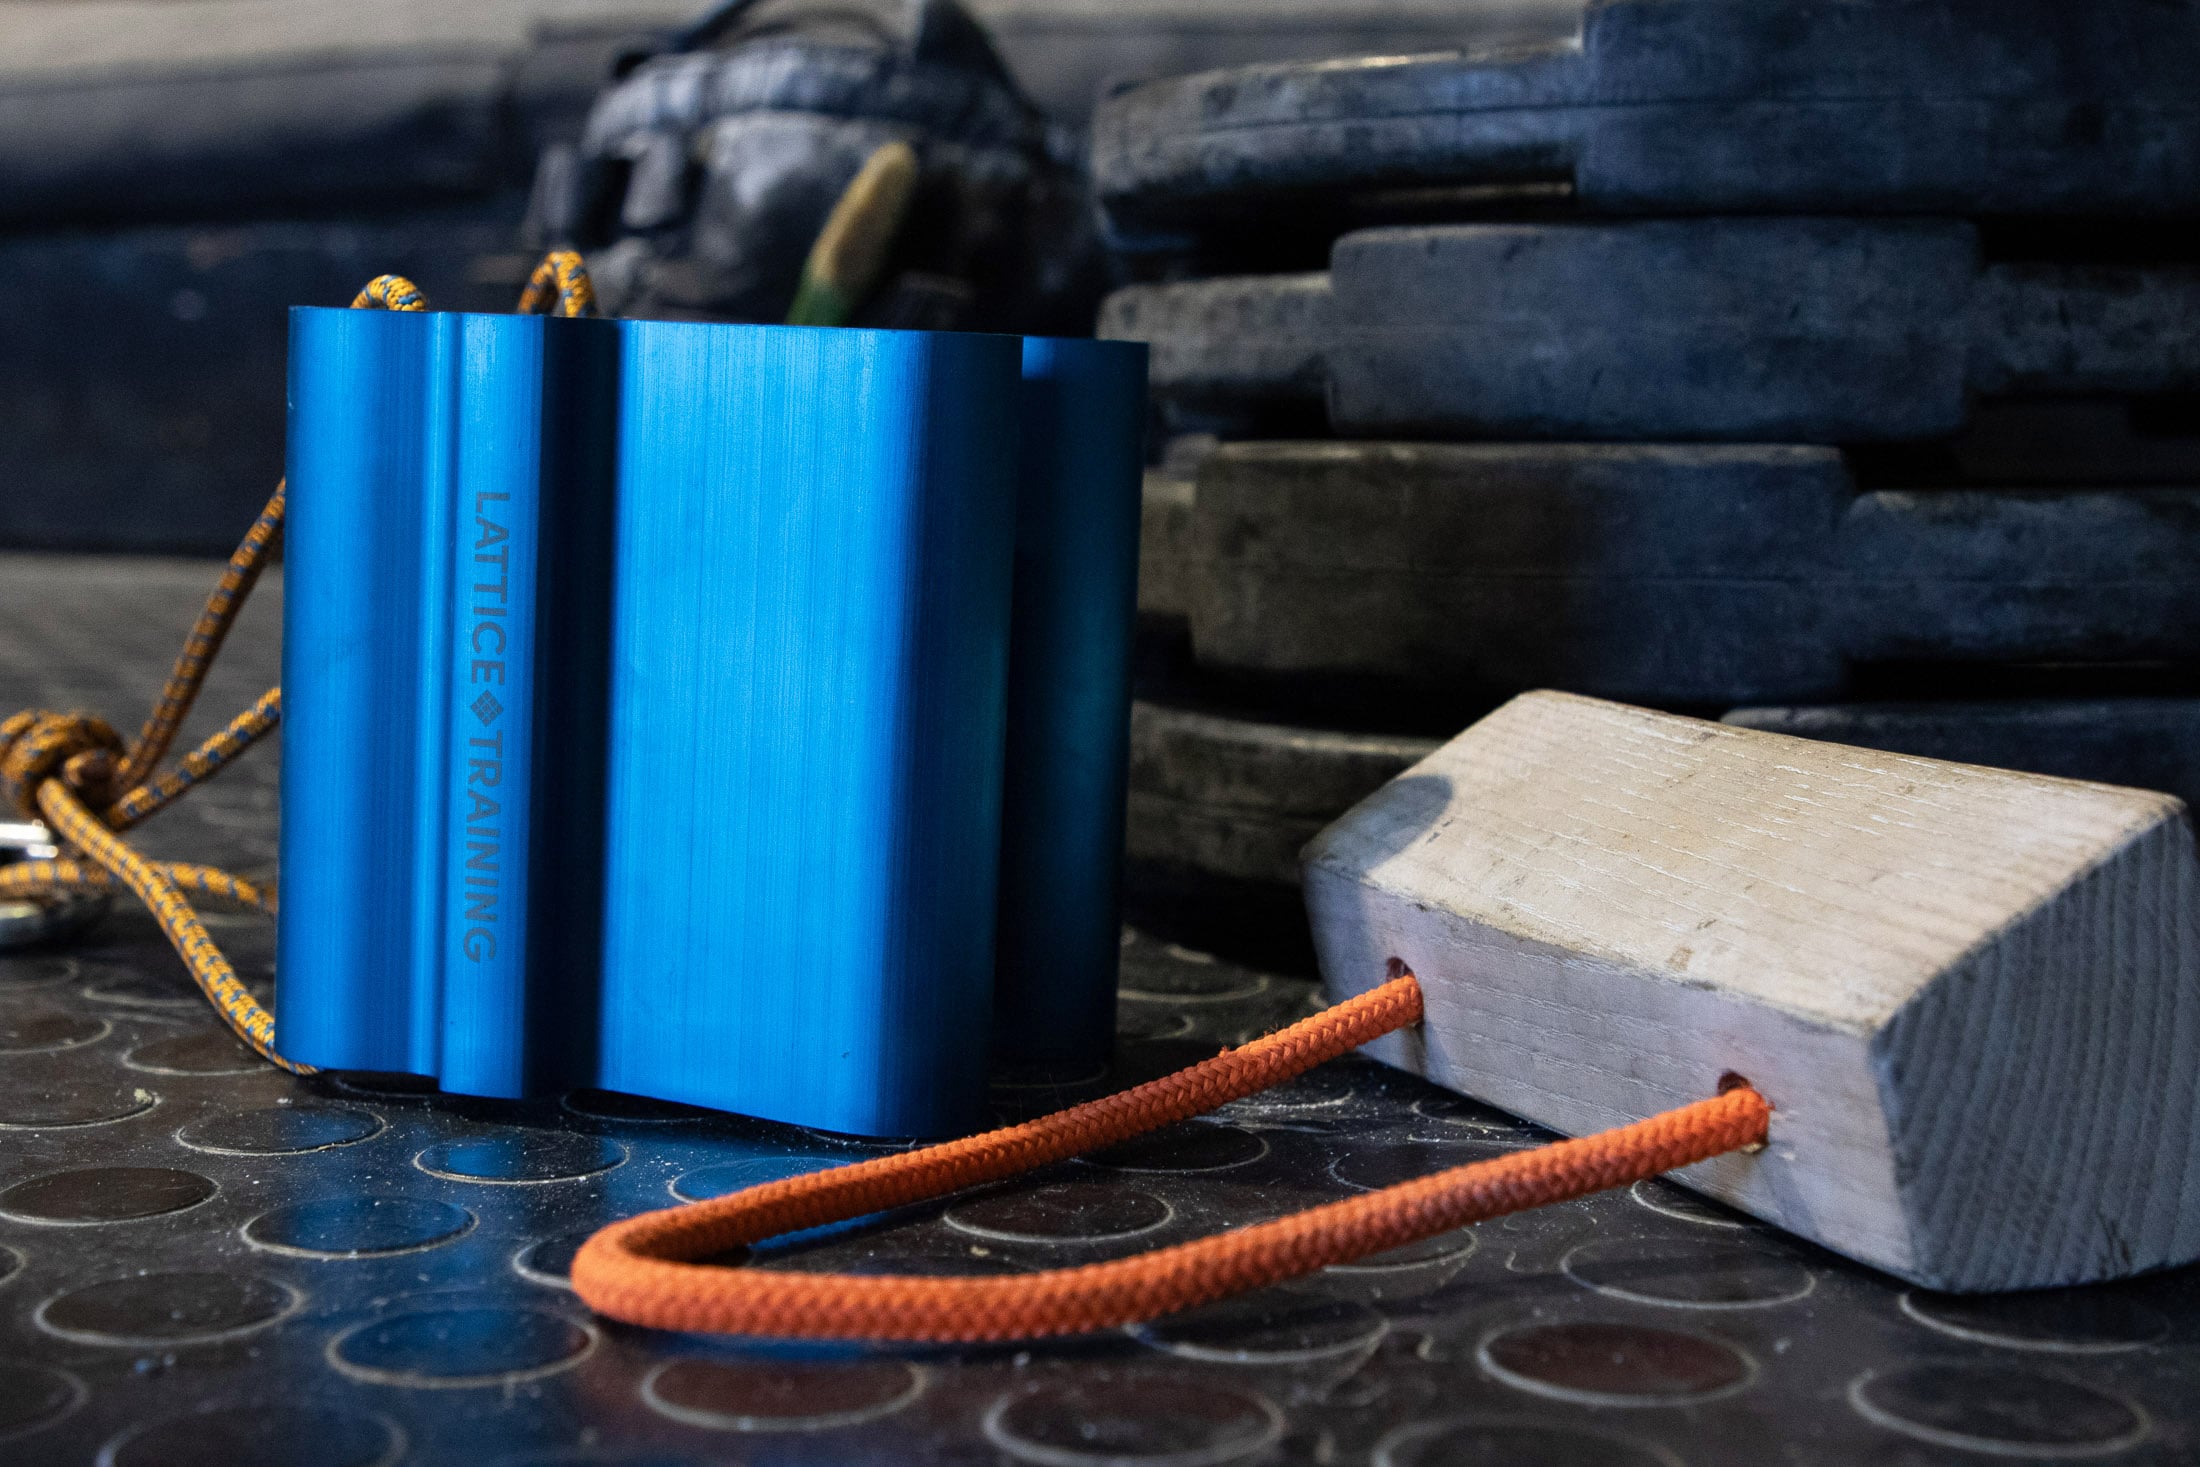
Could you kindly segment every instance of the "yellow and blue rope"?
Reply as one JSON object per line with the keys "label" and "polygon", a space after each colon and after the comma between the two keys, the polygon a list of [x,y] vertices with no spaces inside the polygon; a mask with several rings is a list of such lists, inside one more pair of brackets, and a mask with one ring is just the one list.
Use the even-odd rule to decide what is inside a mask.
{"label": "yellow and blue rope", "polygon": [[548,313],[558,317],[577,318],[595,315],[596,305],[592,284],[579,253],[567,249],[550,252],[536,267],[523,291],[517,309],[520,314]]}
{"label": "yellow and blue rope", "polygon": [[350,303],[355,310],[376,308],[397,311],[423,311],[428,308],[423,293],[407,278],[393,274],[385,274],[370,281]]}
{"label": "yellow and blue rope", "polygon": [[[273,1064],[299,1074],[315,1068],[288,1060],[273,1049],[274,1019],[241,982],[185,893],[274,916],[277,893],[231,873],[194,863],[150,861],[119,836],[224,768],[280,723],[282,690],[274,688],[179,760],[176,769],[153,776],[202,689],[205,676],[279,541],[286,508],[286,485],[281,482],[230,560],[196,621],[138,738],[126,742],[108,723],[90,714],[27,710],[0,721],[0,797],[46,826],[72,855],[0,867],[0,897],[29,898],[126,887],[145,904],[207,998],[246,1044]],[[593,292],[580,255],[563,250],[546,257],[531,279],[519,309],[575,317],[593,313]],[[418,287],[400,275],[383,275],[370,282],[352,302],[354,308],[422,312],[428,305]]]}
{"label": "yellow and blue rope", "polygon": [[180,760],[178,768],[140,784],[105,809],[104,817],[110,828],[120,831],[136,825],[226,766],[279,724],[281,715],[281,689],[271,688],[253,704]]}
{"label": "yellow and blue rope", "polygon": [[259,579],[284,520],[286,483],[279,482],[273,495],[236,550],[199,615],[151,713],[113,781],[116,788],[135,791],[164,756],[194,702],[199,687],[243,603]]}

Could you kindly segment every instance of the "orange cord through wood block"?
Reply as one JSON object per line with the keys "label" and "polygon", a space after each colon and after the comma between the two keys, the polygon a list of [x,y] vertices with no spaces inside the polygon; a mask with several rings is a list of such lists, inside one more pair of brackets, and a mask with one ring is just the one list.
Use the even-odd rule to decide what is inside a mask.
{"label": "orange cord through wood block", "polygon": [[1031,1122],[940,1145],[761,1185],[715,1199],[638,1216],[596,1232],[573,1260],[572,1283],[589,1307],[612,1318],[657,1328],[781,1337],[947,1342],[997,1341],[1084,1332],[1138,1322],[1421,1240],[1478,1221],[1597,1192],[1764,1142],[1772,1108],[1747,1085],[1625,1127],[1461,1167],[1298,1214],[1122,1260],[1020,1276],[955,1278],[832,1275],[718,1266],[697,1262],[773,1237],[931,1199],[1105,1147],[1279,1083],[1422,1017],[1419,982],[1407,973],[1321,1014],[1176,1074]]}

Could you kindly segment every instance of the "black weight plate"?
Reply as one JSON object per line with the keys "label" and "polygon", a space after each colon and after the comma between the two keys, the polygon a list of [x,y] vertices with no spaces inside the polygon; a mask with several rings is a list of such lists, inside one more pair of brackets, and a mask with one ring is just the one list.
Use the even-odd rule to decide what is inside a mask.
{"label": "black weight plate", "polygon": [[1736,725],[1923,757],[2165,791],[2200,806],[2200,698],[2126,698],[2083,700],[2016,700],[1992,702],[1901,702],[1747,707],[1732,710],[1721,720]]}
{"label": "black weight plate", "polygon": [[1168,406],[1192,413],[1297,413],[1313,428],[1321,424],[1328,377],[1326,356],[1332,339],[1330,280],[1324,273],[1231,277],[1177,284],[1131,286],[1110,295],[1103,303],[1096,330],[1100,337],[1149,342],[1149,386]]}
{"label": "black weight plate", "polygon": [[1248,231],[1316,204],[1387,190],[1530,181],[1568,182],[1582,207],[1611,212],[1886,212],[1975,214],[2188,214],[2200,203],[2200,113],[2189,83],[2200,66],[2200,14],[2185,6],[2123,0],[2073,7],[2052,0],[1604,0],[1589,7],[1580,40],[1522,48],[1247,66],[1148,83],[1107,100],[1095,114],[1093,160],[1098,189],[1121,230]]}
{"label": "black weight plate", "polygon": [[1299,850],[1315,833],[1436,747],[1438,741],[1404,736],[1340,732],[1232,717],[1139,701],[1132,708],[1127,853],[1132,860],[1183,867],[1217,877],[1296,886]]}
{"label": "black weight plate", "polygon": [[2200,270],[1999,263],[1981,268],[1976,231],[1964,222],[1809,219],[1709,219],[1602,224],[1447,225],[1364,230],[1336,241],[1329,272],[1134,286],[1112,295],[1101,314],[1101,334],[1151,342],[1153,391],[1172,411],[1303,422],[1326,390],[1329,424],[1345,436],[1446,436],[1660,441],[1831,442],[1927,439],[1956,432],[1979,395],[2165,393],[2200,387]]}
{"label": "black weight plate", "polygon": [[1839,452],[1779,446],[1275,442],[1224,445],[1201,464],[1181,529],[1178,583],[1196,660],[1209,668],[1311,677],[1365,677],[1436,692],[1471,685],[1496,695],[1539,686],[1681,707],[1837,696],[1852,664],[1884,662],[2118,662],[2200,656],[2200,489],[1857,492]]}
{"label": "black weight plate", "polygon": [[1977,244],[1969,225],[1939,221],[1869,223],[1826,219],[1723,219],[1594,225],[1490,225],[1370,230],[1339,240],[1332,254],[1331,419],[1340,432],[1609,439],[1717,439],[1756,442],[1818,442],[1939,436],[1961,425],[1969,386]]}
{"label": "black weight plate", "polygon": [[1375,678],[1438,692],[1469,685],[1493,694],[1545,686],[1637,701],[1724,706],[1778,687],[1789,697],[1827,697],[1842,688],[1844,665],[1825,635],[1815,583],[1829,571],[1833,528],[1851,493],[1841,458],[1834,450],[1786,447],[1357,443],[1237,443],[1221,448],[1200,467],[1189,542],[1199,567],[1188,610],[1194,656],[1205,666],[1275,674]]}

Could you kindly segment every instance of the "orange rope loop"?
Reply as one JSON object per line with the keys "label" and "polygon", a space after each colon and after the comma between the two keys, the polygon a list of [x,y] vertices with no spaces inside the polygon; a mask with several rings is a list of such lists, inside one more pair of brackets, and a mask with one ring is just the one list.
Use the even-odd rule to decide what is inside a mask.
{"label": "orange rope loop", "polygon": [[723,1197],[640,1215],[599,1231],[579,1250],[572,1267],[573,1288],[594,1311],[625,1322],[665,1329],[801,1338],[976,1342],[1070,1334],[1135,1323],[1424,1239],[1477,1221],[1609,1189],[1765,1141],[1771,1107],[1748,1086],[1598,1135],[1471,1164],[1261,1224],[1120,1260],[1012,1277],[857,1276],[714,1266],[696,1262],[785,1234],[928,1200],[1102,1148],[1266,1088],[1421,1018],[1420,985],[1408,973],[1312,1018],[1159,1080],[1030,1122],[956,1141],[752,1187]]}
{"label": "orange rope loop", "polygon": [[[1161,1079],[1018,1126],[786,1180],[616,1223],[591,1237],[573,1261],[573,1286],[595,1311],[636,1325],[786,1337],[973,1342],[1067,1334],[1133,1323],[1398,1247],[1481,1220],[1603,1190],[1765,1142],[1772,1107],[1747,1085],[1616,1130],[1461,1167],[1268,1222],[1113,1262],[1006,1278],[864,1277],[713,1266],[701,1261],[778,1236],[944,1196],[1115,1144],[1271,1086],[1422,1018],[1419,982],[1400,967],[1391,981],[1288,1028]],[[220,771],[280,723],[281,689],[269,691],[165,773],[157,774],[240,610],[275,551],[286,512],[280,483],[205,604],[144,727],[129,742],[92,714],[29,710],[0,722],[0,799],[47,825],[66,853],[0,868],[0,898],[126,888],[147,906],[205,994],[248,1046],[284,1070],[311,1072],[273,1049],[273,1019],[237,978],[185,893],[273,916],[276,892],[214,867],[147,860],[119,835]],[[563,250],[547,256],[530,279],[519,310],[575,317],[593,313],[593,292],[580,256]],[[362,289],[353,306],[419,312],[427,302],[409,280],[385,274]]]}

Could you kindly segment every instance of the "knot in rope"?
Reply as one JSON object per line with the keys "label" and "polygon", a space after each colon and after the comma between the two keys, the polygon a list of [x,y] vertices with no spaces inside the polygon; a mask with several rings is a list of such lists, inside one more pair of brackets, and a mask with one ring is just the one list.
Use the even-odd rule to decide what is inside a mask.
{"label": "knot in rope", "polygon": [[107,805],[118,756],[126,747],[122,736],[105,721],[89,713],[26,709],[0,723],[0,795],[28,820],[40,820],[38,790],[47,780],[58,779],[85,804],[98,808]]}

